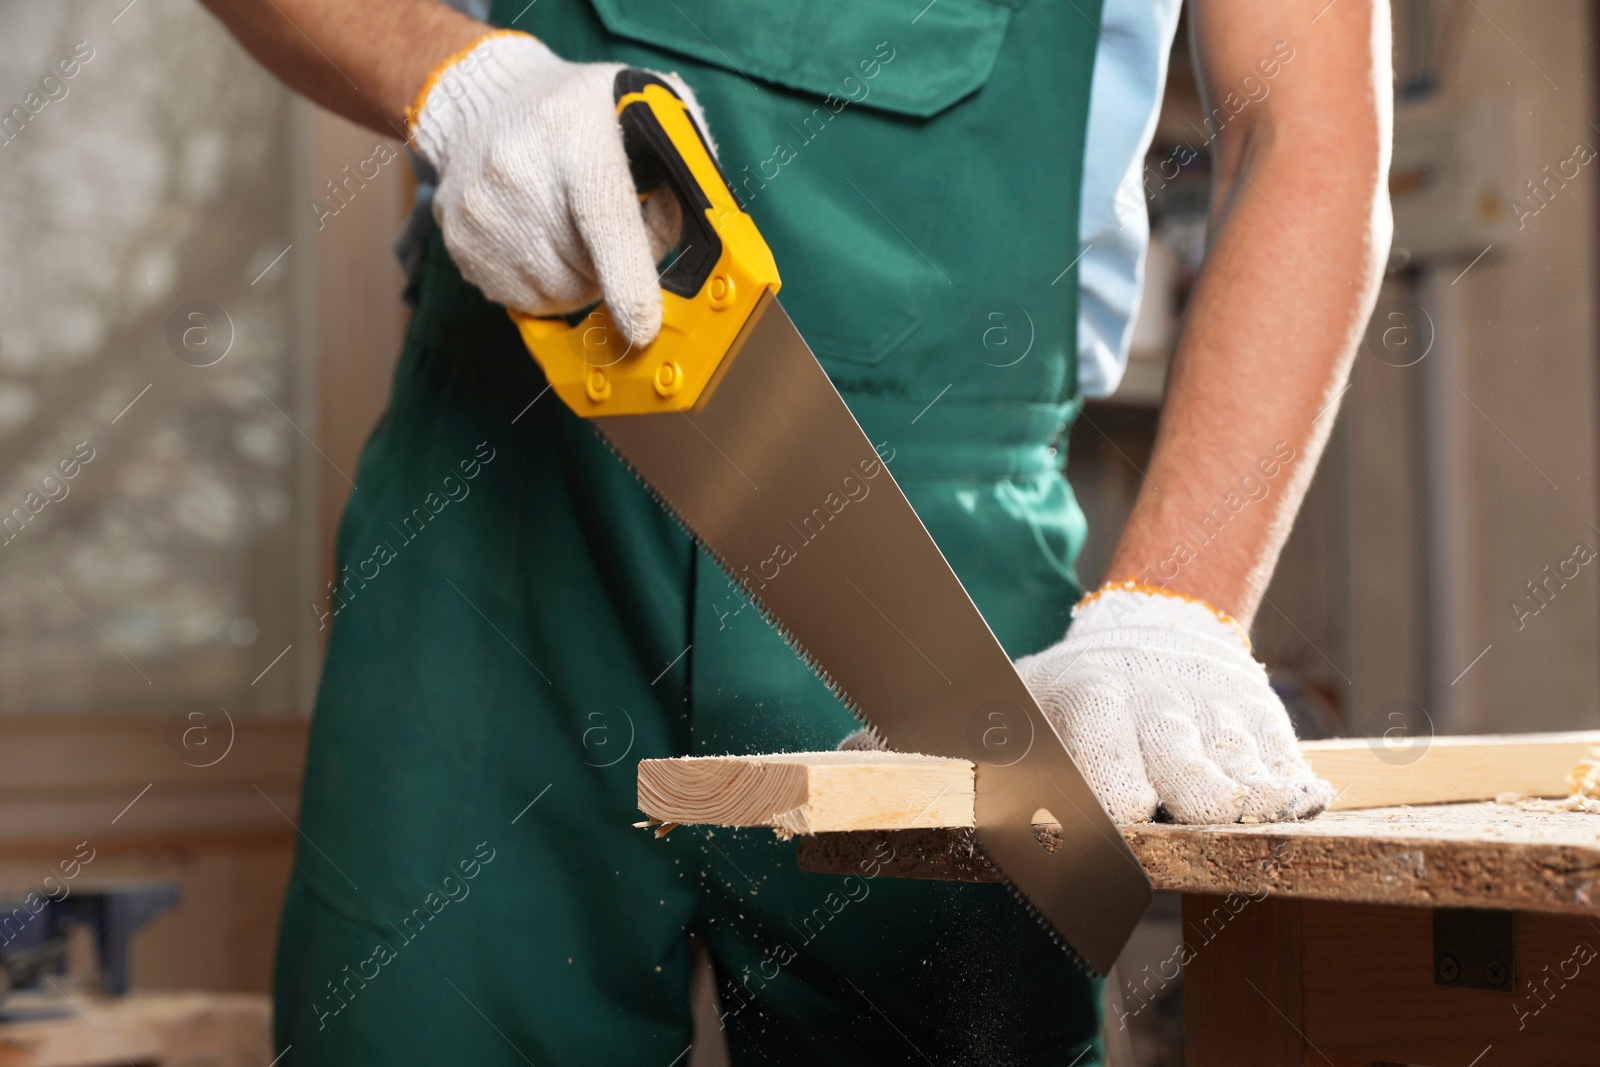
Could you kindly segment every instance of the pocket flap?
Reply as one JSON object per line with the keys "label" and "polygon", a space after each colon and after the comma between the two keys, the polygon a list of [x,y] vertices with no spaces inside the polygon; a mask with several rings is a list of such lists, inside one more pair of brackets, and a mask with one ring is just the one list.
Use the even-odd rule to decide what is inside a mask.
{"label": "pocket flap", "polygon": [[[870,92],[855,104],[918,117],[931,117],[981,87],[992,73],[1010,15],[1010,8],[993,0],[937,0],[923,8],[920,0],[807,0],[779,3],[763,0],[684,0],[681,4],[652,0],[591,0],[606,28],[616,35],[675,52],[756,79],[825,97],[851,98],[871,78]],[[881,62],[887,54],[895,55],[891,65]],[[875,53],[882,46],[892,53]]]}

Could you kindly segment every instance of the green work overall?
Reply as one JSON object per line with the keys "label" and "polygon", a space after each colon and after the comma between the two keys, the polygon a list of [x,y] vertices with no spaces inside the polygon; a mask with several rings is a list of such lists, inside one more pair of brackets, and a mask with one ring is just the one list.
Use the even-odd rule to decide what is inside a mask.
{"label": "green work overall", "polygon": [[[388,411],[366,447],[337,542],[337,585],[320,607],[332,632],[311,738],[297,866],[288,892],[277,971],[277,1041],[286,1065],[681,1065],[689,1061],[691,932],[705,943],[715,966],[723,1025],[735,1064],[1095,1064],[1098,991],[1003,887],[894,879],[892,855],[868,860],[849,878],[800,872],[793,845],[764,832],[678,827],[662,840],[636,827],[635,766],[643,757],[831,749],[857,725],[599,439],[551,393],[504,312],[464,281],[435,236]],[[679,73],[698,92],[729,178],[772,247],[784,281],[782,299],[1009,653],[1021,656],[1060,639],[1080,590],[1072,571],[1085,526],[1060,468],[1074,401],[1078,197],[1099,0],[673,0],[505,0],[494,11],[574,61],[612,60]]]}

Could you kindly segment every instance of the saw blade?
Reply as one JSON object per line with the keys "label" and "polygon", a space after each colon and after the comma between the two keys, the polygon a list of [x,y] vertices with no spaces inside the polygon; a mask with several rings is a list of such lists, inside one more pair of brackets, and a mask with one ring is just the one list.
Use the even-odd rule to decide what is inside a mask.
{"label": "saw blade", "polygon": [[[777,300],[768,293],[742,330],[703,403],[690,411],[594,418],[595,426],[733,578],[842,701],[897,751],[967,759],[976,765],[976,839],[988,858],[1055,932],[1098,972],[1108,970],[1149,901],[1151,884],[1115,825],[1109,818],[888,469]],[[1052,820],[1062,825],[1060,847],[1048,852],[1032,833],[1033,822]]]}

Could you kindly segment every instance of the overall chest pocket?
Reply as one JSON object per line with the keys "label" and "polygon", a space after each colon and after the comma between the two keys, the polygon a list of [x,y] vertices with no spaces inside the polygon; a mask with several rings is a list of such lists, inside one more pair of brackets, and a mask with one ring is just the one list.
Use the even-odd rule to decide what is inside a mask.
{"label": "overall chest pocket", "polygon": [[[979,151],[983,133],[962,103],[982,91],[994,71],[1014,5],[993,0],[812,0],[798,4],[762,0],[590,0],[607,31],[626,43],[616,58],[678,70],[692,84],[705,108],[727,177],[773,249],[784,283],[782,302],[841,388],[885,388],[876,367],[918,333],[931,306],[960,282],[959,248],[940,248],[940,221],[948,207],[964,147]],[[903,379],[916,369],[898,366],[892,378]]]}

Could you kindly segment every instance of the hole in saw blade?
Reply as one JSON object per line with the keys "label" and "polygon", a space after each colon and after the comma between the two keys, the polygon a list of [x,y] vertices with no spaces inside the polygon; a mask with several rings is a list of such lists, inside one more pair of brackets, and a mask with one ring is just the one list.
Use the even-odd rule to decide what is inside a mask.
{"label": "hole in saw blade", "polygon": [[1031,833],[1037,844],[1046,851],[1053,853],[1062,847],[1060,822],[1048,809],[1040,808],[1035,811],[1031,818]]}

